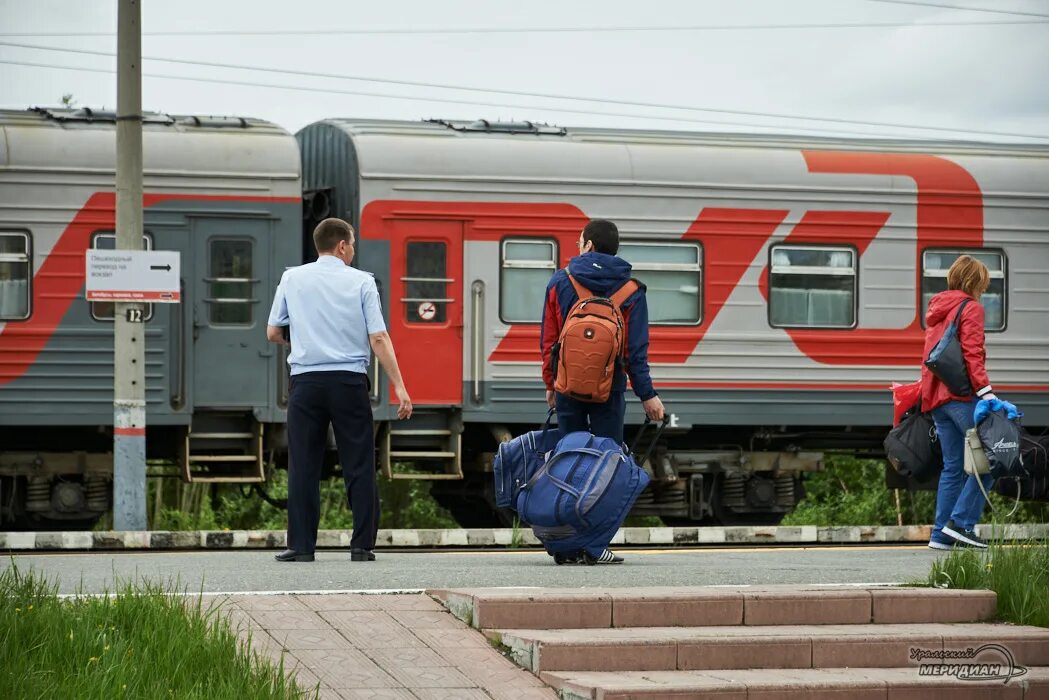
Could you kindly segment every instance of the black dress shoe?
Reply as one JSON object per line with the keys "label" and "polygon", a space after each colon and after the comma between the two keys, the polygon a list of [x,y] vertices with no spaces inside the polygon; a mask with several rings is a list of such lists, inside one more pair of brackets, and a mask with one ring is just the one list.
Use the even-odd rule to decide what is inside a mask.
{"label": "black dress shoe", "polygon": [[275,559],[280,562],[312,562],[316,559],[313,553],[301,553],[291,549],[287,549],[275,556]]}
{"label": "black dress shoe", "polygon": [[351,551],[351,561],[375,561],[376,557],[373,551],[369,550],[353,548]]}

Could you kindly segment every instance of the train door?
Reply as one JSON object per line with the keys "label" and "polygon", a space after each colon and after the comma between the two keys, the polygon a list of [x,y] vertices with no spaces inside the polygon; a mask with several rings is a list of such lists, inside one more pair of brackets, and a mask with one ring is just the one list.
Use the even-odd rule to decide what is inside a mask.
{"label": "train door", "polygon": [[[389,301],[389,325],[405,383],[416,405],[461,405],[463,389],[463,224],[456,221],[393,221],[392,226],[391,249],[391,273]],[[391,402],[397,401],[391,390]]]}
{"label": "train door", "polygon": [[266,406],[270,376],[268,358],[275,350],[266,343],[265,328],[270,301],[260,297],[264,286],[259,284],[267,269],[266,261],[269,248],[269,222],[263,220],[199,218],[192,221],[192,264],[187,272],[187,287],[193,289],[193,348],[194,356],[193,389],[194,403],[197,408],[233,408]]}

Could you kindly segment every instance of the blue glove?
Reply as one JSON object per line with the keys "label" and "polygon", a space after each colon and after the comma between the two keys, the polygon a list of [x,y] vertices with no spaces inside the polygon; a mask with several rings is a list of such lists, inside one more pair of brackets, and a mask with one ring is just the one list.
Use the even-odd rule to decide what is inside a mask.
{"label": "blue glove", "polygon": [[990,412],[1004,411],[1009,420],[1015,420],[1023,415],[1013,403],[996,398],[984,399],[977,402],[974,412],[974,423],[978,425]]}

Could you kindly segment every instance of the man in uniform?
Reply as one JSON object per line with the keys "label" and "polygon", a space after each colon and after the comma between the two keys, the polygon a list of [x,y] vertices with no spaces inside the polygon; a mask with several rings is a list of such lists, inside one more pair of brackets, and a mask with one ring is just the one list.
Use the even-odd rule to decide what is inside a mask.
{"label": "man in uniform", "polygon": [[372,561],[379,520],[379,503],[374,460],[374,437],[367,371],[372,350],[392,382],[399,403],[398,418],[410,418],[412,407],[382,315],[376,284],[372,276],[351,266],[355,248],[355,230],[342,219],[330,218],[319,223],[313,234],[318,260],[286,271],[277,289],[268,322],[266,338],[275,343],[288,345],[283,332],[290,326],[290,350],[291,384],[287,414],[290,460],[289,475],[287,549],[275,557],[280,562],[313,562],[320,515],[320,481],[329,423],[333,428],[354,525],[351,540],[351,561]]}

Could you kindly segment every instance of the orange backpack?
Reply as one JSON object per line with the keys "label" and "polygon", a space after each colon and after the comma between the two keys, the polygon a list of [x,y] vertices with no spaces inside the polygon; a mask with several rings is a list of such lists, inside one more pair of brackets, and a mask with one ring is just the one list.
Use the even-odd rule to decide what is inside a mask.
{"label": "orange backpack", "polygon": [[603,403],[609,399],[618,362],[626,355],[625,325],[620,306],[640,287],[636,281],[630,280],[610,297],[596,296],[580,285],[572,276],[567,275],[579,298],[567,315],[557,343],[553,348],[555,373],[554,391],[583,402]]}

